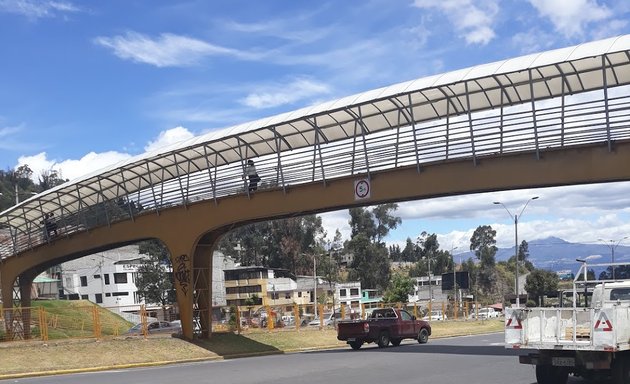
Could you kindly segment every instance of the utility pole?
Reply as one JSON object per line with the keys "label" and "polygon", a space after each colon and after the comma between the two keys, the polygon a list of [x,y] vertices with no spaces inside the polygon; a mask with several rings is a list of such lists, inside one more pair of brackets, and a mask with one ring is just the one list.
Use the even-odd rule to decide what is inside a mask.
{"label": "utility pole", "polygon": [[316,256],[314,252],[313,257],[313,270],[314,290],[314,314],[316,318],[317,316],[317,286],[316,267]]}
{"label": "utility pole", "polygon": [[456,247],[452,246],[450,254],[451,254],[453,271],[453,289],[454,307],[458,306],[457,305],[457,290],[456,271],[456,266],[453,251],[459,247]]}
{"label": "utility pole", "polygon": [[598,239],[599,241],[604,242],[604,244],[608,246],[611,250],[611,262],[613,265],[611,266],[612,270],[612,279],[614,280],[616,279],[615,268],[615,250],[623,240],[627,239],[628,237],[627,236],[617,240],[610,240]]}

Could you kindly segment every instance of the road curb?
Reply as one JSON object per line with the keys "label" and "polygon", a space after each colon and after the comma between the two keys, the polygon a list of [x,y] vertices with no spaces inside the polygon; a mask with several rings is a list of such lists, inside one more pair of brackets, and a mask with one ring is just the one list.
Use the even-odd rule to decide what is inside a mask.
{"label": "road curb", "polygon": [[78,373],[96,372],[110,370],[134,368],[143,367],[160,366],[174,364],[198,362],[216,360],[221,360],[222,356],[211,356],[202,358],[165,361],[152,362],[134,363],[104,366],[56,370],[32,372],[0,375],[0,380],[14,379],[34,377],[58,375]]}
{"label": "road curb", "polygon": [[[344,345],[335,344],[333,345],[324,346],[268,351],[236,354],[220,356],[213,356],[198,358],[152,362],[134,363],[115,365],[93,367],[69,369],[32,372],[0,375],[0,380],[6,380],[46,376],[50,376],[68,374],[96,372],[102,371],[134,368],[160,366],[176,364],[202,362],[206,361],[225,360],[250,357],[268,356],[275,355],[316,351],[338,349],[342,349],[348,347]],[[434,337],[434,339],[448,338],[466,336],[473,336],[485,334],[500,333],[498,332],[489,332],[487,333],[474,333],[462,335],[451,335],[438,337]]]}

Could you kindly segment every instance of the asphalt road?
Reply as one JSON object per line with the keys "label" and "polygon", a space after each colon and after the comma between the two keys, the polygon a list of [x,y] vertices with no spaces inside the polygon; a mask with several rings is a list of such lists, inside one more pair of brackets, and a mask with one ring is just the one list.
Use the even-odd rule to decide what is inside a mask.
{"label": "asphalt road", "polygon": [[[341,349],[206,362],[77,374],[0,381],[0,383],[44,384],[179,384],[206,383],[247,384],[258,383],[279,384],[305,383],[314,384],[428,383],[437,384],[488,384],[492,383],[529,384],[536,382],[533,366],[518,364],[517,351],[507,350],[502,345],[503,334],[488,335],[442,339],[430,339],[428,344],[421,345],[416,342],[406,341],[400,346],[380,349],[372,344],[363,346],[362,350]],[[569,383],[586,383],[580,379],[570,378]]]}

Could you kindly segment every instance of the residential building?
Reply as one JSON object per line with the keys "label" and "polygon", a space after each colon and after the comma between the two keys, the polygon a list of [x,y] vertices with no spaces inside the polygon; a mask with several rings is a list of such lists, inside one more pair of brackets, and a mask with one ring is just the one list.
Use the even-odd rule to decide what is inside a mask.
{"label": "residential building", "polygon": [[[70,299],[82,299],[89,300],[102,306],[111,308],[118,307],[121,311],[138,312],[141,304],[146,304],[138,295],[135,283],[138,268],[146,256],[140,253],[138,245],[132,245],[91,255],[62,264],[60,273],[63,286],[61,293],[63,297]],[[234,261],[220,252],[214,252],[213,259],[212,297],[214,306],[222,306],[226,305],[223,269],[235,267]],[[149,308],[159,306],[148,304]]]}
{"label": "residential building", "polygon": [[361,283],[357,281],[358,282],[335,283],[335,296],[337,304],[343,305],[356,311],[360,311],[361,305],[362,296]]}
{"label": "residential building", "polygon": [[382,295],[380,295],[379,291],[375,289],[362,289],[362,296],[360,300],[361,304],[366,308],[373,308],[378,306],[382,301]]}
{"label": "residential building", "polygon": [[287,269],[277,269],[258,266],[249,266],[225,270],[224,272],[225,280],[225,296],[227,305],[245,306],[248,299],[253,299],[254,306],[269,305],[283,305],[294,304],[294,292],[296,292],[297,284],[293,275]]}
{"label": "residential building", "polygon": [[442,292],[442,279],[441,275],[431,275],[430,280],[428,276],[418,277],[413,277],[412,280],[414,284],[414,291],[412,295],[409,295],[409,302],[414,302],[429,301],[430,297],[434,301],[442,302],[448,300],[448,292]]}

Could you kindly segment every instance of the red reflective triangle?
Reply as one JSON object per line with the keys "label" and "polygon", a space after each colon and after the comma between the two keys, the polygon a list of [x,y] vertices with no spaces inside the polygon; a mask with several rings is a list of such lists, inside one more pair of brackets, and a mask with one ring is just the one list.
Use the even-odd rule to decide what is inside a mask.
{"label": "red reflective triangle", "polygon": [[[506,324],[506,328],[515,329],[522,329],[522,325],[520,319],[516,316],[516,312],[513,312],[512,315]],[[513,323],[514,321],[514,325]]]}
{"label": "red reflective triangle", "polygon": [[612,331],[612,324],[604,312],[600,312],[600,314],[599,318],[596,323],[594,329],[596,331],[605,331],[607,332]]}

